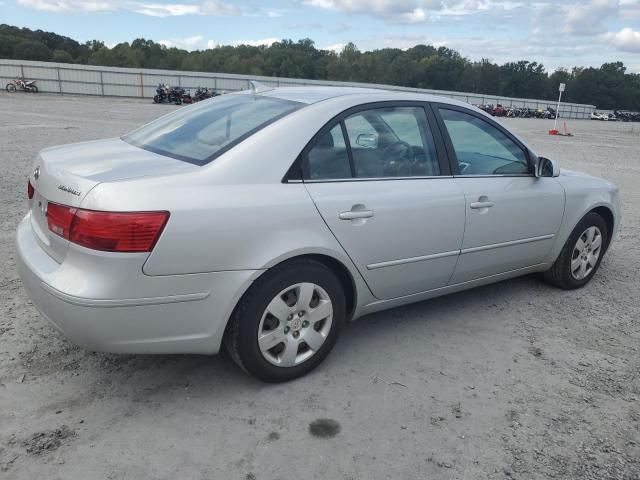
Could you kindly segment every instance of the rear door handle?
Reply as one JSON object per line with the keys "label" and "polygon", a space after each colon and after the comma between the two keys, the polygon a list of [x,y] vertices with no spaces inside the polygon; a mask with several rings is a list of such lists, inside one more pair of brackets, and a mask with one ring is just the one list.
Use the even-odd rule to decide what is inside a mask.
{"label": "rear door handle", "polygon": [[370,218],[374,216],[374,212],[370,210],[355,210],[357,211],[350,210],[352,211],[347,211],[339,213],[339,218],[342,220],[352,220],[359,219]]}
{"label": "rear door handle", "polygon": [[476,202],[472,202],[469,207],[472,209],[478,209],[489,208],[494,206],[494,202],[490,201],[480,201]]}

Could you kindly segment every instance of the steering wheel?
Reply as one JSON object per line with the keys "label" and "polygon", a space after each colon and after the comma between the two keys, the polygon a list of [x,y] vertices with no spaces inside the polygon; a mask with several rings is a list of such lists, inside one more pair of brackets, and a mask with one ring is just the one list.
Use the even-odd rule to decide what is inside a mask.
{"label": "steering wheel", "polygon": [[[380,155],[383,168],[386,174],[391,173],[387,170],[392,170],[397,174],[403,167],[407,166],[407,162],[411,162],[413,159],[407,153],[412,152],[412,148],[410,144],[404,141],[399,140],[391,143],[383,149]],[[408,164],[409,170],[411,169],[411,164]]]}

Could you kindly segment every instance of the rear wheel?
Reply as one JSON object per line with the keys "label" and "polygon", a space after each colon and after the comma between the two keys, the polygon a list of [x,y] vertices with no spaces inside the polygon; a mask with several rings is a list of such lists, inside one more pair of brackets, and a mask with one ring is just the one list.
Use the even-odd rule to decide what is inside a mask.
{"label": "rear wheel", "polygon": [[13,93],[16,91],[16,87],[15,84],[11,83],[8,83],[6,86],[7,93],[8,92]]}
{"label": "rear wheel", "polygon": [[589,282],[599,267],[605,251],[609,234],[606,223],[598,213],[591,212],[584,217],[574,229],[553,266],[545,274],[545,279],[551,283],[563,289],[572,289],[581,288]]}
{"label": "rear wheel", "polygon": [[335,344],[345,315],[345,296],[340,281],[332,271],[323,264],[312,260],[300,259],[291,261],[274,268],[258,279],[240,301],[233,314],[225,335],[225,345],[230,355],[243,369],[263,381],[278,382],[290,380],[308,373],[323,361]]}

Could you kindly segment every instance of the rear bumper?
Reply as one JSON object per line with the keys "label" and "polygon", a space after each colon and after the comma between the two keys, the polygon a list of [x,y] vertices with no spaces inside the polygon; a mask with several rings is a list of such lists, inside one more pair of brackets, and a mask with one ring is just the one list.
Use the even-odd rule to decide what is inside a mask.
{"label": "rear bumper", "polygon": [[153,277],[145,275],[141,270],[146,256],[114,254],[88,256],[82,247],[72,246],[64,261],[59,264],[43,250],[37,240],[28,216],[18,226],[16,237],[17,259],[18,268],[24,287],[41,315],[73,342],[90,350],[118,353],[187,353],[213,354],[218,352],[227,321],[239,298],[261,271],[235,271]]}

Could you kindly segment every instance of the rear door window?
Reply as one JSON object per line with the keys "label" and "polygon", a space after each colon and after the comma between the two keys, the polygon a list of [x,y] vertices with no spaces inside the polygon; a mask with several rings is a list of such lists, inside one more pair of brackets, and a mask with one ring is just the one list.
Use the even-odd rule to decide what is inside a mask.
{"label": "rear door window", "polygon": [[[308,175],[309,180],[317,180],[345,178],[377,178],[435,176],[441,175],[433,137],[424,109],[420,107],[393,106],[395,107],[381,107],[360,111],[348,116],[333,126],[331,130],[323,135],[307,153]],[[343,136],[343,128],[347,135]]]}

